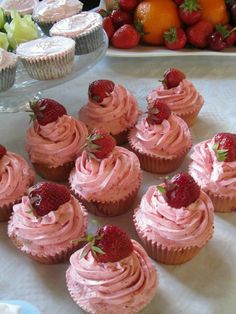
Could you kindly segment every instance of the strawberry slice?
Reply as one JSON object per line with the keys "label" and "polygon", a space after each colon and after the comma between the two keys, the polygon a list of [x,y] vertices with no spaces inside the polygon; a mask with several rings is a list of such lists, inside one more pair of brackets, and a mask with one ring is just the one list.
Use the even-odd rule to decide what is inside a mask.
{"label": "strawberry slice", "polygon": [[6,148],[2,145],[0,143],[0,160],[7,152]]}
{"label": "strawberry slice", "polygon": [[217,158],[218,161],[223,162],[231,162],[236,161],[236,134],[223,132],[219,133],[214,136],[214,143],[213,147],[212,147],[216,154]]}
{"label": "strawberry slice", "polygon": [[157,99],[149,106],[148,111],[148,115],[147,119],[148,123],[153,124],[161,124],[164,120],[168,119],[171,113],[171,111],[166,102]]}
{"label": "strawberry slice", "polygon": [[100,103],[102,102],[104,98],[108,97],[113,91],[115,86],[114,82],[110,80],[106,80],[102,79],[103,80],[98,80],[94,81],[89,85],[88,92],[89,99],[93,102]]}

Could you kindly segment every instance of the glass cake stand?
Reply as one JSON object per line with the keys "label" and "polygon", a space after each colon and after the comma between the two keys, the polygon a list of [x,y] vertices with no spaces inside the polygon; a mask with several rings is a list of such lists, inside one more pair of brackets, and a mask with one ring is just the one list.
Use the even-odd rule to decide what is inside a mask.
{"label": "glass cake stand", "polygon": [[0,113],[11,113],[16,112],[23,111],[27,109],[29,100],[36,96],[40,96],[41,92],[42,91],[61,84],[74,79],[90,69],[102,59],[106,52],[108,45],[108,40],[106,35],[104,31],[104,37],[102,45],[96,50],[91,53],[79,56],[75,56],[74,64],[72,72],[68,75],[60,79],[41,81],[35,80],[29,77],[29,76],[21,63],[20,62],[17,71],[16,76],[16,80],[14,86],[8,90],[4,92],[0,92]]}

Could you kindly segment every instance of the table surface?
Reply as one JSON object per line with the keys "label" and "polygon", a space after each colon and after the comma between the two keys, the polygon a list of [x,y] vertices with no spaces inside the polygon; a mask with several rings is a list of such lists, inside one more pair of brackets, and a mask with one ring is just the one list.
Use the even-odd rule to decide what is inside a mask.
{"label": "table surface", "polygon": [[[236,108],[235,104],[236,94],[236,58],[218,57],[180,57],[176,58],[170,57],[139,59],[126,59],[106,57],[91,70],[72,81],[44,92],[44,96],[55,98],[65,105],[70,114],[76,116],[79,108],[87,102],[87,92],[88,84],[94,80],[103,78],[110,79],[125,86],[137,97],[140,106],[143,110],[146,106],[145,97],[156,86],[164,71],[169,67],[176,67],[182,70],[205,98],[205,103],[195,124],[191,129],[194,143],[210,138],[218,131],[228,131],[236,133]],[[155,263],[159,275],[160,283],[153,301],[144,310],[142,314],[233,314],[236,310],[236,269],[235,265],[236,255],[236,214],[215,214],[215,231],[213,239],[206,246],[192,261],[180,266],[167,266]],[[0,299],[22,299],[30,302],[37,306],[45,314],[72,314],[83,313],[71,299],[65,285],[65,272],[68,267],[69,263],[47,266],[38,264],[17,251],[10,242],[6,235],[7,223],[0,223]],[[27,158],[24,148],[25,133],[29,125],[29,119],[26,113],[16,113],[12,114],[0,114],[0,142],[8,148],[8,150],[17,152]],[[101,223],[114,223],[125,228],[132,238],[137,239],[132,221],[132,210],[126,214],[116,218],[96,219]],[[158,183],[158,175],[144,173],[144,180],[136,201],[137,204],[149,185]],[[190,160],[188,155],[181,168],[186,170]]]}

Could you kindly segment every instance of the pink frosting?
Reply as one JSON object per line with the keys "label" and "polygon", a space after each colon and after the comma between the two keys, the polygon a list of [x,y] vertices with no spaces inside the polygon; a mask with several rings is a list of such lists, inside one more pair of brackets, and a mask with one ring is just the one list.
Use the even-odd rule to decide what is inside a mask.
{"label": "pink frosting", "polygon": [[204,101],[203,97],[199,93],[194,86],[189,80],[185,79],[180,83],[177,87],[169,89],[165,89],[163,85],[158,87],[151,92],[147,97],[148,104],[158,99],[166,101],[171,110],[177,114],[182,115],[194,111],[203,105]]}
{"label": "pink frosting", "polygon": [[64,250],[72,245],[71,241],[76,240],[84,236],[87,226],[87,213],[79,202],[72,196],[69,202],[67,202],[59,207],[56,211],[52,211],[47,215],[40,217],[36,217],[33,213],[33,209],[30,203],[28,196],[23,196],[21,204],[14,205],[13,210],[13,215],[9,224],[8,232],[10,237],[15,236],[23,245],[21,249],[24,251],[39,255],[53,255]]}
{"label": "pink frosting", "polygon": [[210,139],[202,142],[194,146],[194,151],[191,157],[193,161],[190,165],[189,171],[202,188],[202,189],[206,191],[210,191],[215,194],[218,194],[231,197],[236,197],[236,161],[230,162],[221,162],[217,161],[216,154],[212,148],[214,144],[214,141]]}
{"label": "pink frosting", "polygon": [[68,162],[74,161],[80,153],[81,149],[85,142],[88,132],[86,127],[83,122],[79,121],[72,117],[67,115],[63,115],[63,116],[57,119],[57,121],[49,123],[45,126],[39,125],[36,120],[32,127],[27,130],[26,147],[29,154],[30,158],[33,163],[39,163],[46,164],[52,167],[57,167],[62,165]]}
{"label": "pink frosting", "polygon": [[129,137],[132,143],[139,151],[157,156],[165,157],[174,156],[178,155],[187,150],[191,147],[192,143],[191,139],[191,135],[188,127],[184,120],[183,120],[174,114],[172,112],[170,116],[167,120],[165,120],[160,124],[148,124],[146,117],[142,118],[135,128],[131,130]]}
{"label": "pink frosting", "polygon": [[118,314],[116,313],[131,314],[137,313],[149,303],[155,294],[157,286],[157,276],[155,268],[143,248],[136,241],[132,240],[134,251],[130,256],[118,262],[110,263],[97,263],[90,251],[85,258],[80,257],[84,249],[79,250],[71,256],[70,261],[71,265],[67,271],[67,282],[69,290],[74,300],[84,309],[90,313],[103,314]]}
{"label": "pink frosting", "polygon": [[73,190],[84,198],[89,201],[93,200],[100,201],[116,201],[124,198],[137,189],[140,184],[141,173],[139,160],[136,155],[127,149],[122,147],[116,146],[112,152],[108,157],[101,160],[97,160],[93,158],[88,158],[87,153],[83,152],[81,157],[76,160],[75,167],[70,174],[69,181]]}
{"label": "pink frosting", "polygon": [[139,111],[137,101],[133,95],[124,87],[120,85],[115,85],[113,92],[107,97],[103,100],[101,104],[90,101],[84,106],[80,109],[79,114],[79,118],[87,125],[89,129],[98,128],[102,128],[111,133],[115,135],[130,128],[134,126],[138,119]]}
{"label": "pink frosting", "polygon": [[27,162],[22,157],[17,154],[8,151],[7,154],[2,157],[0,161],[0,207],[7,205],[15,201],[20,199],[23,195],[27,193],[28,188],[33,184],[35,178],[35,174],[33,170],[29,166]]}
{"label": "pink frosting", "polygon": [[165,200],[162,194],[157,190],[156,186],[151,186],[143,197],[139,207],[135,212],[134,218],[137,227],[148,239],[166,247],[172,247],[183,248],[195,246],[201,247],[211,238],[213,231],[213,206],[211,201],[207,194],[201,191],[200,196],[196,201],[185,208],[183,207],[178,209],[170,207]]}
{"label": "pink frosting", "polygon": [[10,14],[12,10],[16,10],[22,15],[31,14],[33,11],[34,6],[36,5],[38,1],[36,0],[23,0],[25,1],[19,0],[3,0],[1,1],[0,2],[0,7],[2,7],[8,15],[9,14]]}

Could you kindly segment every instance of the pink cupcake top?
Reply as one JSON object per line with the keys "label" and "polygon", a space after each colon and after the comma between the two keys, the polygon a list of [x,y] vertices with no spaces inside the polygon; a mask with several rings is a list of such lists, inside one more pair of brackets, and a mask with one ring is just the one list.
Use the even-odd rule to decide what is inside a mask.
{"label": "pink cupcake top", "polygon": [[163,195],[157,190],[156,186],[151,186],[143,197],[139,207],[135,212],[134,217],[135,223],[137,227],[147,238],[165,247],[173,248],[171,247],[185,248],[194,246],[201,247],[209,240],[212,235],[213,229],[213,206],[211,201],[207,194],[201,191],[199,197],[196,201],[185,208],[183,207],[178,209],[170,207],[165,200]]}
{"label": "pink cupcake top", "polygon": [[194,178],[196,180],[203,190],[210,191],[215,194],[218,194],[231,197],[236,197],[236,161],[229,162],[219,161],[218,162],[216,154],[213,149],[214,141],[210,139],[197,144],[194,146],[194,150],[192,156],[191,154],[192,162],[189,167],[189,171]]}
{"label": "pink cupcake top", "polygon": [[114,89],[108,97],[104,98],[100,104],[93,102],[89,100],[87,104],[80,109],[79,114],[79,118],[87,125],[89,129],[98,128],[102,128],[106,131],[114,135],[126,130],[134,126],[138,119],[139,111],[137,101],[133,95],[124,87],[120,85],[115,85]]}
{"label": "pink cupcake top", "polygon": [[76,252],[71,256],[70,261],[71,265],[67,271],[67,279],[68,287],[74,300],[79,300],[79,304],[90,313],[111,314],[121,313],[126,314],[136,313],[148,303],[155,294],[157,286],[157,276],[156,271],[147,254],[137,241],[131,240],[134,248],[133,253],[129,256],[118,262],[108,263],[97,263],[90,251],[84,259],[81,256],[83,249]]}
{"label": "pink cupcake top", "polygon": [[163,85],[158,87],[151,92],[147,97],[148,103],[152,103],[155,99],[164,100],[172,111],[179,115],[182,115],[194,111],[203,105],[204,101],[203,97],[199,93],[194,86],[189,80],[185,79],[177,86],[169,89],[165,89]]}
{"label": "pink cupcake top", "polygon": [[81,156],[77,158],[75,166],[70,175],[69,180],[72,190],[79,194],[88,201],[92,201],[93,200],[102,202],[105,201],[114,201],[122,199],[136,190],[140,183],[141,175],[140,164],[136,155],[127,149],[122,147],[116,146],[107,158],[97,160],[93,158],[89,158],[86,152],[84,151]]}
{"label": "pink cupcake top", "polygon": [[27,162],[22,157],[17,154],[8,151],[0,160],[0,207],[7,205],[20,199],[23,195],[27,193],[28,188],[33,184],[35,178],[35,174],[33,170],[29,166]]}
{"label": "pink cupcake top", "polygon": [[9,16],[12,10],[17,10],[19,14],[23,15],[30,14],[33,12],[33,9],[35,5],[36,5],[38,1],[36,0],[26,0],[22,1],[16,0],[4,0],[0,1],[0,7],[2,7]]}
{"label": "pink cupcake top", "polygon": [[160,124],[149,124],[146,117],[142,118],[140,122],[132,129],[130,133],[129,138],[133,146],[141,152],[156,156],[165,157],[180,155],[183,151],[187,151],[192,146],[191,135],[189,129],[185,121],[180,118],[175,114],[171,113],[170,117],[166,119]]}
{"label": "pink cupcake top", "polygon": [[32,126],[27,130],[26,141],[26,150],[28,151],[31,161],[34,163],[46,164],[52,167],[57,167],[62,165],[68,162],[74,161],[80,153],[80,151],[85,142],[88,132],[86,127],[83,122],[79,121],[72,117],[67,115],[63,115],[53,122],[49,123],[46,125],[41,125],[35,120]]}
{"label": "pink cupcake top", "polygon": [[72,196],[69,202],[67,202],[62,205],[55,211],[50,211],[47,215],[40,217],[35,216],[28,196],[23,196],[21,204],[14,205],[13,210],[13,215],[10,221],[8,229],[8,233],[10,237],[15,235],[22,245],[21,249],[26,252],[30,252],[34,254],[41,255],[45,254],[47,255],[59,253],[72,245],[71,240],[77,240],[85,235],[87,224],[87,213],[81,204]]}

